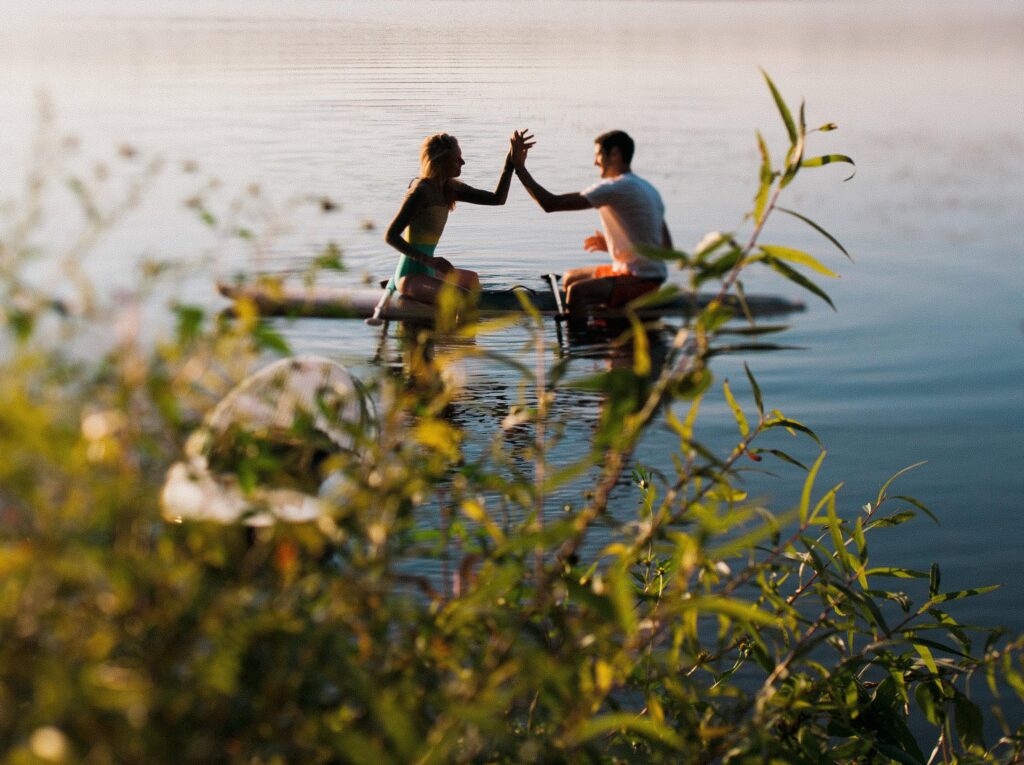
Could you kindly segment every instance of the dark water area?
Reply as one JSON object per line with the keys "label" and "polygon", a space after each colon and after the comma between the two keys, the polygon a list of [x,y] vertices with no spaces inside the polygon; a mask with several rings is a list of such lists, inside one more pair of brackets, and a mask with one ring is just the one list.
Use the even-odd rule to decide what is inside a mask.
{"label": "dark water area", "polygon": [[[1024,630],[1024,583],[1016,547],[1024,537],[1024,477],[1019,454],[1024,438],[1024,262],[1019,225],[1024,197],[1024,80],[1024,6],[1011,2],[806,3],[800,2],[581,2],[508,4],[493,2],[156,2],[143,5],[107,0],[89,5],[5,3],[0,98],[9,116],[0,132],[0,155],[10,159],[0,180],[0,199],[17,197],[32,148],[36,91],[47,91],[61,132],[77,135],[81,169],[109,161],[118,178],[117,148],[126,143],[166,163],[144,200],[98,247],[87,267],[112,287],[132,273],[131,265],[149,254],[202,264],[198,275],[180,285],[190,301],[218,309],[213,280],[243,269],[299,276],[327,239],[340,243],[348,271],[322,278],[350,285],[386,276],[396,262],[381,236],[416,169],[422,137],[442,129],[459,136],[467,162],[463,180],[486,188],[497,179],[510,131],[529,126],[539,139],[529,161],[534,175],[554,192],[577,191],[593,182],[592,138],[611,127],[627,129],[638,141],[634,170],[657,185],[666,202],[668,224],[679,247],[692,248],[708,230],[741,229],[757,178],[756,128],[781,156],[785,134],[757,67],[766,69],[790,101],[806,98],[809,124],[836,121],[841,130],[813,136],[812,152],[850,154],[858,164],[853,180],[834,167],[800,175],[785,203],[830,229],[853,255],[850,263],[815,232],[792,219],[772,221],[763,240],[808,250],[842,275],[825,285],[837,310],[766,275],[750,279],[747,289],[806,299],[808,311],[791,317],[785,341],[801,350],[720,357],[716,371],[752,410],[742,365],[746,361],[759,380],[767,404],[812,427],[829,449],[819,486],[845,481],[839,509],[851,517],[900,468],[925,460],[895,487],[927,504],[939,518],[880,534],[870,544],[877,563],[923,569],[940,560],[946,589],[1002,583],[996,593],[964,601],[955,612],[965,621]],[[437,252],[480,273],[485,286],[541,285],[537,275],[589,262],[579,243],[598,225],[592,211],[544,216],[517,184],[503,209],[458,207]],[[213,179],[210,204],[226,207],[253,182],[277,205],[263,223],[288,220],[253,247],[219,240],[181,203]],[[483,445],[519,397],[519,379],[507,369],[476,357],[464,363],[457,418]],[[278,324],[297,352],[323,354],[366,376],[378,365],[381,336],[358,322],[304,320]],[[572,424],[560,448],[567,460],[579,455],[596,423],[598,396],[569,388],[554,405]],[[778,478],[750,475],[750,491],[784,509],[798,502],[801,475],[780,465]],[[700,437],[725,451],[736,428],[719,387],[704,405]],[[653,426],[635,460],[665,473],[678,443],[666,425]],[[482,348],[533,363],[527,330],[522,325],[477,340]],[[612,364],[606,351],[574,354],[571,376],[582,377]],[[335,215],[314,214],[302,200],[325,196],[341,203]],[[384,358],[401,363],[393,334]],[[793,451],[813,460],[814,446],[805,441]],[[65,229],[56,219],[50,226],[57,242]]]}

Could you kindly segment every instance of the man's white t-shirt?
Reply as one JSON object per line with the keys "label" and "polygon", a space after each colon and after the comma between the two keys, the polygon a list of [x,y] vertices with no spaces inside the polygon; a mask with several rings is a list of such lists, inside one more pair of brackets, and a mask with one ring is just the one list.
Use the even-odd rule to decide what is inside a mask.
{"label": "man's white t-shirt", "polygon": [[659,193],[650,183],[630,172],[614,178],[602,180],[580,193],[598,210],[615,271],[630,274],[647,279],[663,280],[667,278],[667,269],[664,262],[643,257],[634,251],[634,247],[640,245],[661,246],[665,208]]}

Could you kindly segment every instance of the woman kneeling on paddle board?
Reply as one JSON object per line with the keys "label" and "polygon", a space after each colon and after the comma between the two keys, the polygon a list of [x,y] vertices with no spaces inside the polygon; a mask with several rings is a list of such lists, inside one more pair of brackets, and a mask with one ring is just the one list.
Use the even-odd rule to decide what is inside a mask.
{"label": "woman kneeling on paddle board", "polygon": [[439,133],[425,139],[421,151],[421,174],[411,184],[401,206],[387,231],[385,241],[402,254],[394,274],[387,284],[388,292],[398,291],[402,294],[420,302],[434,303],[443,285],[448,282],[467,292],[478,291],[480,286],[478,274],[470,270],[454,268],[447,259],[433,255],[449,215],[459,201],[483,205],[503,205],[507,198],[517,152],[524,158],[530,146],[516,130],[510,140],[510,148],[496,188],[493,192],[474,188],[458,180],[464,161],[458,141],[449,134]]}

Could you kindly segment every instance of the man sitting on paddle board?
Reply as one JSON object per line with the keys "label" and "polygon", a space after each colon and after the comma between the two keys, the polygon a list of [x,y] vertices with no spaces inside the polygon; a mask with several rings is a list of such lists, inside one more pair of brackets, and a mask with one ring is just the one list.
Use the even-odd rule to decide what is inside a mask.
{"label": "man sitting on paddle board", "polygon": [[623,130],[613,130],[595,138],[595,164],[599,169],[602,180],[581,192],[556,195],[546,190],[525,170],[526,150],[533,146],[532,137],[524,132],[514,138],[512,156],[516,174],[528,192],[546,212],[579,210],[597,208],[604,230],[584,239],[584,248],[589,252],[608,251],[613,263],[569,269],[562,277],[572,324],[585,323],[588,307],[596,305],[617,306],[655,289],[668,277],[664,262],[644,257],[636,252],[636,246],[651,245],[668,249],[672,247],[671,236],[664,218],[664,205],[658,191],[648,182],[633,173],[630,166],[634,151],[634,142]]}

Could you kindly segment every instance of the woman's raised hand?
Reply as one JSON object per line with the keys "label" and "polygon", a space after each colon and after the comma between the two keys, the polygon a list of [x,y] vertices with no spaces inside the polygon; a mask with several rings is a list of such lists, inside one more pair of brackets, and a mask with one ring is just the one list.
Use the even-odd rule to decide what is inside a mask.
{"label": "woman's raised hand", "polygon": [[528,151],[536,144],[527,128],[521,131],[514,131],[510,141],[510,155],[513,165],[519,167],[525,165]]}

